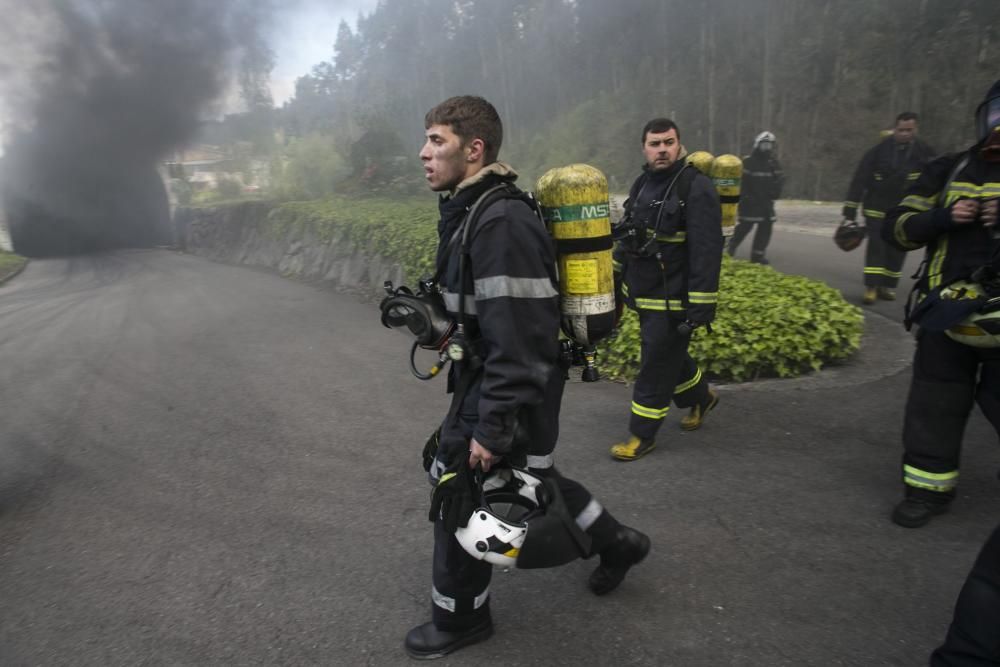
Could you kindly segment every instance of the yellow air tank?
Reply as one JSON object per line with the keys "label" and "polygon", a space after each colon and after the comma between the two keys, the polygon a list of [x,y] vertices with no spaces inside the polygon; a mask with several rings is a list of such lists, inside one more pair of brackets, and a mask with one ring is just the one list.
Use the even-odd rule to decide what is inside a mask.
{"label": "yellow air tank", "polygon": [[714,158],[709,174],[712,179],[720,198],[722,214],[722,227],[723,235],[728,237],[732,235],[736,223],[743,168],[741,159],[735,155],[725,154]]}
{"label": "yellow air tank", "polygon": [[563,332],[583,348],[588,361],[585,380],[590,373],[596,380],[596,371],[593,367],[592,351],[595,343],[610,334],[614,326],[615,308],[609,197],[607,179],[600,170],[585,164],[576,164],[549,170],[538,180],[535,193],[548,228],[556,243]]}
{"label": "yellow air tank", "polygon": [[686,159],[687,163],[692,165],[700,171],[703,175],[709,176],[714,159],[714,156],[710,153],[706,151],[696,151],[696,152],[689,154]]}

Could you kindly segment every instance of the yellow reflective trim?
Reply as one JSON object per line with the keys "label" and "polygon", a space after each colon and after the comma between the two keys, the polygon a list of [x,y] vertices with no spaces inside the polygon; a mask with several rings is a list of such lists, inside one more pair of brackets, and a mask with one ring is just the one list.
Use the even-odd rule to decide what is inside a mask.
{"label": "yellow reflective trim", "polygon": [[947,254],[948,244],[948,235],[939,236],[939,242],[933,254],[931,262],[928,271],[928,284],[929,288],[933,289],[940,286],[942,281],[942,267]]}
{"label": "yellow reflective trim", "polygon": [[880,267],[864,267],[864,273],[870,275],[880,275],[892,278],[901,278],[901,272],[896,272]]}
{"label": "yellow reflective trim", "polygon": [[681,311],[685,310],[682,300],[676,300],[672,299],[668,301],[668,310],[673,311]]}
{"label": "yellow reflective trim", "polygon": [[922,244],[916,243],[911,241],[906,237],[903,225],[907,219],[918,214],[915,212],[908,212],[901,215],[896,221],[894,231],[895,237],[901,246],[910,249],[915,249],[921,247]]}
{"label": "yellow reflective trim", "polygon": [[904,473],[903,480],[906,485],[918,488],[925,489],[937,492],[947,492],[952,490],[956,487],[959,474],[957,470],[944,473],[931,473],[908,465],[903,466]]}
{"label": "yellow reflective trim", "polygon": [[921,172],[910,172],[907,176],[907,180],[915,180],[919,177]]}
{"label": "yellow reflective trim", "polygon": [[665,234],[656,236],[656,240],[661,242],[674,243],[682,243],[686,242],[686,232],[681,231],[670,235]]}
{"label": "yellow reflective trim", "polygon": [[718,299],[718,292],[689,292],[688,296],[689,298],[689,302],[693,304],[700,304],[709,305],[717,303]]}
{"label": "yellow reflective trim", "polygon": [[691,389],[699,384],[702,377],[702,372],[700,368],[698,368],[696,374],[689,380],[675,387],[675,393],[679,394]]}
{"label": "yellow reflective trim", "polygon": [[919,212],[922,212],[930,210],[934,207],[937,200],[937,195],[930,197],[925,197],[918,195],[907,195],[900,203],[901,206],[907,207]]}
{"label": "yellow reflective trim", "polygon": [[885,217],[885,213],[874,209],[869,209],[865,208],[867,209],[863,209],[863,215],[870,218],[877,219],[881,219]]}
{"label": "yellow reflective trim", "polygon": [[622,268],[622,264],[618,261],[613,259],[612,262],[612,266],[614,271],[619,272]]}
{"label": "yellow reflective trim", "polygon": [[629,288],[627,283],[623,282],[621,287],[622,289],[623,295],[628,296],[629,294]]}
{"label": "yellow reflective trim", "polygon": [[905,472],[910,473],[934,480],[953,480],[959,478],[959,471],[957,470],[941,473],[933,473],[916,468],[916,467],[904,464],[903,468]]}
{"label": "yellow reflective trim", "polygon": [[631,406],[631,411],[636,415],[651,419],[663,419],[668,414],[669,406],[662,409],[647,407],[632,401]]}
{"label": "yellow reflective trim", "polygon": [[969,182],[954,181],[950,184],[946,193],[944,205],[949,206],[957,200],[961,198],[972,198],[983,199],[996,197],[1000,196],[1000,183],[986,183],[979,185]]}
{"label": "yellow reflective trim", "polygon": [[851,208],[858,208],[860,204],[860,202],[847,201],[844,202],[844,207]]}
{"label": "yellow reflective trim", "polygon": [[667,304],[665,300],[661,299],[652,299],[636,298],[635,303],[636,307],[641,309],[663,311],[667,311]]}

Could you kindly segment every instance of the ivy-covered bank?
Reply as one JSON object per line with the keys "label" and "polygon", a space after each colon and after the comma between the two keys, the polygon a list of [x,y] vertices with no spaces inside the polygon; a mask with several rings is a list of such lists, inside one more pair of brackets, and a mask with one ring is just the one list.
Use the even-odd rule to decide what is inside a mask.
{"label": "ivy-covered bank", "polygon": [[4,282],[8,277],[13,275],[22,269],[27,260],[23,257],[0,249],[0,283]]}
{"label": "ivy-covered bank", "polygon": [[[436,205],[430,196],[403,200],[337,198],[279,204],[256,202],[197,209],[179,209],[178,230],[190,251],[230,261],[269,266],[285,274],[377,289],[385,279],[404,280],[412,285],[421,276],[432,274],[436,235]],[[786,275],[766,267],[726,258],[723,266],[717,319],[712,332],[697,330],[691,345],[692,354],[711,377],[738,381],[760,377],[791,377],[849,357],[859,346],[863,323],[862,310],[843,301],[839,292],[816,280]],[[627,313],[616,337],[601,344],[600,365],[606,376],[627,380],[633,378],[639,366],[639,342],[637,321],[633,313]]]}

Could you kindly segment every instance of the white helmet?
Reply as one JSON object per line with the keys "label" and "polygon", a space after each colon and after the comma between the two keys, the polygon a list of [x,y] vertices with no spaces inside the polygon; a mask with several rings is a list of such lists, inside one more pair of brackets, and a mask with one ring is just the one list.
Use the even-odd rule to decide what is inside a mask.
{"label": "white helmet", "polygon": [[763,152],[769,152],[773,151],[776,144],[776,136],[771,132],[767,131],[763,131],[755,138],[753,146],[754,150],[759,150]]}
{"label": "white helmet", "polygon": [[503,567],[514,567],[528,531],[528,520],[539,513],[543,504],[544,491],[541,479],[522,469],[506,468],[495,468],[482,482],[482,496],[480,504],[470,517],[466,527],[460,527],[456,530],[455,537],[464,550],[475,558]]}
{"label": "white helmet", "polygon": [[946,335],[958,342],[977,348],[993,348],[1000,347],[1000,297],[991,299],[981,284],[962,280],[944,287],[940,293],[940,300],[947,303],[966,303],[974,311],[964,316],[960,321],[945,330]]}

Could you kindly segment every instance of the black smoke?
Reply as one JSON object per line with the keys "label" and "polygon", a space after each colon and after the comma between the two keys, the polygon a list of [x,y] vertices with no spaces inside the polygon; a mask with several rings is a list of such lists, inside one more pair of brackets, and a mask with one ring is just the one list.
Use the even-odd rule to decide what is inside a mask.
{"label": "black smoke", "polygon": [[16,252],[31,256],[50,256],[170,243],[172,239],[166,191],[157,170],[164,157],[193,138],[206,111],[229,86],[235,72],[265,47],[260,29],[267,16],[266,0],[50,0],[12,5],[4,19],[15,40],[19,21],[26,27],[22,39],[35,42],[3,47],[8,54],[0,74],[7,84],[18,78],[22,86],[6,85],[4,93],[16,95],[6,103],[15,123],[8,133],[0,171],[4,208]]}

